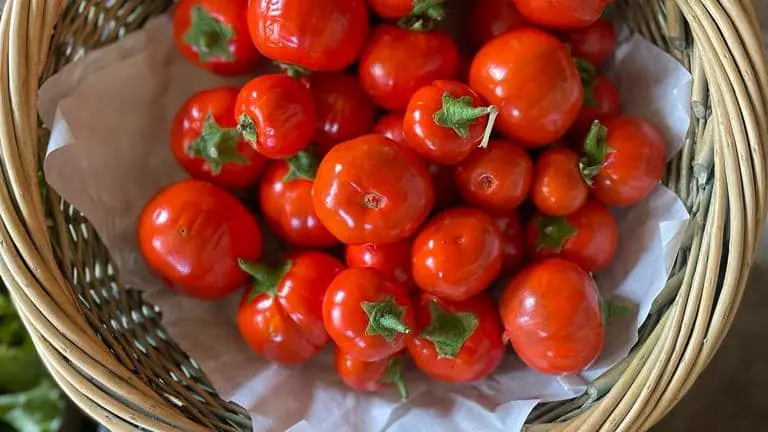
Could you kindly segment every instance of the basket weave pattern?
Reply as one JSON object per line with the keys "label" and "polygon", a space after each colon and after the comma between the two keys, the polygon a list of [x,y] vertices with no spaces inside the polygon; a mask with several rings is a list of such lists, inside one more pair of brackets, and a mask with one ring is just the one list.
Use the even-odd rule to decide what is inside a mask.
{"label": "basket weave pattern", "polygon": [[[171,0],[8,0],[0,18],[0,271],[44,360],[59,384],[81,408],[112,430],[148,429],[169,431],[248,430],[252,425],[244,409],[220,399],[197,364],[172,341],[161,325],[161,311],[143,301],[139,292],[118,284],[107,251],[86,219],[77,210],[46,188],[40,170],[49,132],[40,126],[36,110],[38,86],[67,63],[136,29],[171,5]],[[730,326],[742,295],[766,212],[766,147],[768,143],[768,78],[760,35],[751,0],[624,0],[614,10],[623,21],[678,59],[693,75],[691,126],[682,151],[669,165],[665,183],[681,197],[693,216],[670,278],[641,331],[640,341],[630,356],[589,387],[588,393],[569,401],[545,404],[536,408],[528,420],[530,430],[647,430],[677,403],[711,359]]]}

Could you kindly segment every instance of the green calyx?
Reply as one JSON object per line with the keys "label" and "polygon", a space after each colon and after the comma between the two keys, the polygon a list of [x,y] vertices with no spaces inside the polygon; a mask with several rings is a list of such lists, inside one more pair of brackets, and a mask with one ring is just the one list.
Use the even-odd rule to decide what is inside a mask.
{"label": "green calyx", "polygon": [[318,161],[311,151],[305,149],[295,155],[287,160],[289,167],[289,172],[283,177],[282,182],[287,183],[294,180],[314,180],[318,169]]}
{"label": "green calyx", "polygon": [[278,288],[281,281],[285,275],[291,268],[293,264],[291,260],[287,260],[282,266],[276,269],[272,269],[259,263],[253,263],[239,258],[238,263],[239,267],[254,279],[249,292],[247,301],[250,302],[260,295],[266,294],[273,298],[277,293]]}
{"label": "green calyx", "polygon": [[600,298],[599,301],[602,323],[604,327],[612,318],[628,316],[635,312],[635,308],[631,305],[618,302],[610,301]]}
{"label": "green calyx", "polygon": [[255,147],[258,141],[258,136],[257,125],[248,114],[242,113],[238,119],[238,125],[237,129],[242,135],[245,140],[250,144]]}
{"label": "green calyx", "polygon": [[365,332],[367,336],[380,335],[389,343],[393,342],[398,333],[407,334],[412,331],[402,320],[405,313],[405,308],[398,305],[391,296],[380,302],[362,302],[361,306],[369,318],[369,322]]}
{"label": "green calyx", "polygon": [[474,332],[479,324],[479,322],[475,314],[467,312],[453,313],[448,312],[441,308],[439,304],[434,300],[429,303],[431,318],[429,326],[419,336],[433,342],[439,358],[455,359],[458,354],[465,343]]}
{"label": "green calyx", "polygon": [[428,31],[433,27],[435,22],[445,18],[445,11],[443,6],[444,0],[412,0],[413,7],[411,13],[400,19],[398,23],[401,27],[414,31]]}
{"label": "green calyx", "polygon": [[488,145],[499,110],[496,106],[482,107],[474,107],[472,98],[468,96],[463,96],[458,98],[454,97],[446,91],[442,96],[442,108],[434,114],[433,119],[436,124],[442,127],[447,127],[453,129],[456,134],[462,138],[467,138],[469,135],[469,127],[477,121],[480,117],[488,116],[488,123],[479,147],[484,148]]}
{"label": "green calyx", "polygon": [[598,104],[595,96],[594,89],[597,77],[597,69],[589,61],[579,58],[573,58],[580,76],[583,88],[584,105],[588,107],[596,107]]}
{"label": "green calyx", "polygon": [[311,74],[310,70],[297,65],[290,64],[279,62],[274,63],[287,75],[291,77],[296,79],[300,79],[305,77]]}
{"label": "green calyx", "polygon": [[191,142],[185,151],[188,155],[202,158],[209,164],[212,175],[218,175],[225,163],[236,163],[246,165],[249,163],[248,159],[237,151],[237,145],[242,137],[241,133],[235,128],[222,128],[216,122],[213,116],[210,113],[205,119],[202,131],[198,138]]}
{"label": "green calyx", "polygon": [[609,146],[607,140],[607,130],[597,119],[593,124],[585,139],[584,143],[583,154],[580,160],[579,165],[581,175],[587,185],[592,186],[594,177],[600,170],[608,154],[613,151]]}
{"label": "green calyx", "polygon": [[534,218],[534,224],[538,230],[538,234],[535,245],[537,252],[545,248],[551,250],[555,253],[560,253],[566,241],[578,232],[568,221],[565,217],[539,216]]}
{"label": "green calyx", "polygon": [[189,28],[182,37],[184,42],[193,47],[198,54],[200,61],[206,62],[215,57],[230,62],[235,59],[229,49],[229,44],[235,35],[234,29],[217,20],[211,15],[199,4],[191,8],[191,24]]}
{"label": "green calyx", "polygon": [[380,380],[381,383],[386,384],[395,384],[401,395],[402,400],[407,400],[409,396],[409,392],[406,384],[403,378],[402,358],[399,356],[394,356],[389,359],[386,371]]}

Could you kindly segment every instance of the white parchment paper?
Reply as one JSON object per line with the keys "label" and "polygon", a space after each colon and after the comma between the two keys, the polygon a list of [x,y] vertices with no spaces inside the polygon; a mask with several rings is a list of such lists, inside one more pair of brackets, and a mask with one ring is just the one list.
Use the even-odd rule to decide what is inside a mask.
{"label": "white parchment paper", "polygon": [[[663,287],[689,215],[675,194],[660,185],[643,204],[620,212],[620,246],[616,262],[596,278],[604,296],[634,303],[639,309],[637,315],[611,321],[608,327],[606,348],[595,365],[580,376],[561,378],[543,376],[527,369],[511,354],[497,373],[484,381],[463,385],[449,385],[431,381],[413,369],[406,374],[413,397],[403,404],[392,389],[376,394],[360,394],[347,389],[336,376],[328,349],[316,359],[298,367],[284,367],[262,361],[241,342],[233,318],[237,296],[219,303],[205,303],[181,297],[167,290],[147,270],[137,250],[135,228],[137,217],[144,203],[161,188],[185,176],[171,157],[168,141],[171,120],[180,104],[195,91],[230,82],[199,70],[184,61],[173,46],[168,18],[161,17],[114,45],[92,53],[53,76],[40,90],[40,115],[53,132],[44,168],[49,184],[87,216],[109,248],[122,282],[143,290],[148,299],[163,309],[164,325],[175,341],[200,363],[223,398],[233,400],[250,410],[256,431],[370,432],[377,431],[518,431],[536,402],[572,398],[585,390],[586,384],[626,356],[637,337],[637,329],[647,316],[653,300]],[[690,75],[670,57],[640,37],[631,37],[618,49],[610,68],[626,101],[625,111],[651,120],[665,133],[671,155],[680,148],[689,123]]]}

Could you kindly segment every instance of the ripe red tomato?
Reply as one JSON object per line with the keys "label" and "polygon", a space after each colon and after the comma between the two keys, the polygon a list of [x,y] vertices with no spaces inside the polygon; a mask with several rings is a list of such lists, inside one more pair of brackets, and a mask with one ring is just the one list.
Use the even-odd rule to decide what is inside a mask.
{"label": "ripe red tomato", "polygon": [[411,99],[408,105],[404,119],[403,128],[406,143],[424,158],[432,162],[444,165],[456,165],[466,158],[475,148],[487,146],[493,123],[499,110],[494,106],[488,106],[480,96],[466,85],[453,81],[439,80],[418,90]]}
{"label": "ripe red tomato", "polygon": [[306,150],[288,160],[273,161],[268,166],[260,182],[259,203],[265,219],[271,230],[294,247],[307,248],[327,248],[335,245],[339,242],[322,224],[317,215],[312,202],[311,191],[318,161]]}
{"label": "ripe red tomato", "polygon": [[572,213],[581,207],[586,201],[590,190],[581,175],[579,167],[580,158],[578,154],[572,150],[564,147],[555,147],[546,150],[539,154],[535,164],[533,183],[531,194],[532,201],[539,211],[551,216],[564,216]]}
{"label": "ripe red tomato", "polygon": [[531,22],[547,27],[557,29],[575,29],[587,27],[597,21],[602,14],[604,9],[612,0],[550,0],[544,2],[540,0],[514,0],[514,2],[520,12]]}
{"label": "ripe red tomato", "polygon": [[507,337],[518,355],[527,365],[538,372],[550,375],[563,375],[579,373],[586,368],[598,357],[604,342],[604,332],[597,288],[591,277],[577,265],[561,259],[554,258],[530,265],[509,283],[502,296],[500,303],[500,311]]}
{"label": "ripe red tomato", "polygon": [[571,48],[572,56],[586,60],[597,67],[601,66],[612,54],[616,47],[617,43],[617,36],[613,24],[606,20],[600,19],[588,27],[570,32],[565,36],[565,41]]}
{"label": "ripe red tomato", "polygon": [[412,304],[404,287],[375,269],[367,268],[352,268],[343,271],[334,279],[327,291],[323,303],[323,316],[327,332],[341,350],[358,359],[371,362],[389,357],[403,349],[412,338],[415,322]]}
{"label": "ripe red tomato", "polygon": [[416,312],[417,326],[416,337],[408,345],[408,350],[417,367],[435,379],[452,382],[468,382],[482,379],[497,369],[501,362],[505,351],[504,343],[502,339],[502,325],[494,298],[489,293],[482,293],[463,301],[446,301],[426,293],[421,293],[415,301],[414,306]]}
{"label": "ripe red tomato", "polygon": [[247,11],[248,24],[253,42],[260,52],[270,59],[289,65],[312,71],[340,71],[352,65],[358,57],[365,44],[369,28],[369,17],[365,0],[313,0],[309,2],[302,0],[250,0]]}
{"label": "ripe red tomato", "polygon": [[621,96],[619,91],[615,84],[605,75],[599,74],[590,84],[585,87],[585,102],[575,122],[569,131],[569,135],[576,140],[583,141],[595,120],[603,122],[619,116],[621,113]]}
{"label": "ripe red tomato", "polygon": [[262,236],[257,221],[236,198],[224,190],[209,183],[197,180],[184,180],[165,188],[147,203],[143,210],[138,223],[138,239],[141,252],[149,267],[162,278],[171,289],[196,298],[206,300],[218,300],[238,289],[247,281],[247,275],[238,268],[238,259],[255,261],[260,258],[262,250]]}
{"label": "ripe red tomato", "polygon": [[414,242],[412,258],[413,275],[416,283],[422,290],[448,300],[460,301],[465,300],[486,289],[499,275],[503,259],[503,238],[490,216],[479,210],[468,208],[455,208],[443,212],[434,217],[420,232]]}
{"label": "ripe red tomato", "polygon": [[258,77],[245,84],[238,96],[235,112],[235,116],[244,137],[255,149],[268,158],[281,159],[292,156],[307,147],[314,132],[316,119],[314,104],[310,91],[297,80],[286,75],[271,74]]}
{"label": "ripe red tomato", "polygon": [[427,169],[415,153],[380,135],[373,134],[361,137],[335,146],[321,162],[312,192],[314,206],[321,221],[344,244],[391,243],[402,240],[413,234],[427,217],[435,202],[434,189]]}
{"label": "ripe red tomato", "polygon": [[470,71],[470,86],[498,108],[500,112],[496,125],[502,133],[531,147],[539,147],[548,144],[562,137],[577,117],[583,102],[583,90],[580,75],[566,46],[552,35],[534,28],[521,28],[504,34],[487,43],[476,55]]}
{"label": "ripe red tomato", "polygon": [[399,19],[410,15],[415,19],[421,17],[427,17],[435,20],[439,20],[443,18],[445,14],[443,7],[442,1],[428,0],[368,0],[368,2],[376,14],[385,19]]}
{"label": "ripe red tomato", "polygon": [[382,116],[374,126],[374,132],[382,135],[401,145],[406,145],[403,128],[404,117],[404,113],[393,112]]}
{"label": "ripe red tomato", "polygon": [[266,161],[263,157],[246,142],[236,128],[237,124],[234,119],[234,111],[239,89],[226,87],[202,91],[190,97],[178,111],[172,124],[171,139],[171,150],[176,160],[188,174],[195,178],[208,181],[222,187],[230,189],[242,189],[256,182]]}
{"label": "ripe red tomato", "polygon": [[495,216],[494,219],[495,224],[502,236],[503,244],[503,262],[500,276],[510,276],[516,274],[524,263],[526,258],[525,249],[525,236],[520,217],[517,210],[502,216]]}
{"label": "ripe red tomato", "polygon": [[362,361],[336,348],[335,353],[335,366],[338,374],[347,385],[355,390],[369,392],[374,392],[379,390],[392,383],[397,386],[403,400],[408,399],[408,391],[402,376],[402,358],[398,355],[371,362]]}
{"label": "ripe red tomato", "polygon": [[628,206],[636,204],[645,198],[663,177],[666,159],[666,144],[663,135],[653,126],[640,118],[625,116],[606,121],[604,127],[598,123],[593,128],[585,141],[582,168],[583,176],[592,183],[594,196],[605,204],[615,206]]}
{"label": "ripe red tomato", "polygon": [[435,31],[423,32],[411,31],[388,24],[381,24],[373,33],[359,61],[360,82],[376,104],[393,111],[404,110],[414,93],[422,87],[436,80],[453,78],[458,74],[459,54],[457,45],[449,36]]}
{"label": "ripe red tomato", "polygon": [[597,272],[608,266],[614,258],[618,243],[618,230],[616,220],[606,206],[595,200],[589,200],[575,212],[564,217],[552,217],[538,213],[533,216],[526,227],[526,241],[529,254],[536,259],[558,256],[577,264],[589,272]]}
{"label": "ripe red tomato", "polygon": [[318,154],[324,155],[335,145],[371,132],[376,114],[376,107],[369,98],[356,78],[342,73],[319,73],[309,76],[309,87],[315,100],[316,126],[313,141],[317,146]]}
{"label": "ripe red tomato", "polygon": [[254,277],[253,286],[244,293],[237,315],[237,324],[243,338],[253,350],[268,360],[286,364],[294,364],[302,362],[310,358],[320,351],[329,341],[322,319],[322,300],[328,287],[333,280],[343,269],[343,265],[336,259],[322,252],[308,251],[289,254],[285,263],[279,269],[271,269],[259,264],[241,261],[240,265],[244,271]]}
{"label": "ripe red tomato", "polygon": [[502,214],[511,212],[519,206],[527,197],[530,190],[533,176],[533,163],[527,152],[519,147],[509,142],[497,140],[492,140],[488,148],[479,148],[475,150],[456,168],[455,179],[461,196],[468,202],[483,208],[493,213]]}
{"label": "ripe red tomato", "polygon": [[513,0],[475,0],[470,16],[471,39],[475,47],[479,48],[494,38],[511,30],[527,26],[529,23],[517,9],[514,4]]}
{"label": "ripe red tomato", "polygon": [[249,39],[247,19],[242,12],[247,6],[247,0],[179,0],[176,4],[173,19],[174,38],[176,45],[183,56],[196,65],[222,75],[228,76],[241,75],[252,71],[262,57]]}
{"label": "ripe red tomato", "polygon": [[404,240],[395,243],[383,244],[377,244],[371,243],[360,245],[350,245],[346,247],[346,263],[351,268],[374,268],[398,282],[409,292],[416,287],[413,278],[411,268],[411,257],[412,241]]}

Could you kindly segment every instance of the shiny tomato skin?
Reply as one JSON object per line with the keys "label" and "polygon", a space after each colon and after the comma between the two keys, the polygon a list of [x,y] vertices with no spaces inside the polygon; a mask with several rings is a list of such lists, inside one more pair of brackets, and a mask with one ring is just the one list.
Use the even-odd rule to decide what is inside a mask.
{"label": "shiny tomato skin", "polygon": [[436,201],[432,181],[426,167],[415,153],[380,135],[365,136],[337,145],[328,153],[319,166],[312,193],[314,206],[321,222],[344,244],[391,243],[402,240],[413,234],[427,217]]}
{"label": "shiny tomato skin", "polygon": [[[386,358],[402,350],[413,337],[415,319],[412,304],[404,287],[375,269],[369,268],[351,268],[343,271],[334,279],[327,291],[323,303],[323,316],[327,332],[341,350],[360,360],[371,362]],[[400,320],[408,330],[406,334],[398,331],[390,342],[380,334],[369,334],[366,330],[369,324],[369,317],[363,308],[363,303],[378,303],[392,300],[402,313]]]}
{"label": "shiny tomato skin", "polygon": [[408,105],[404,119],[403,129],[406,143],[423,158],[431,162],[443,165],[457,165],[481,144],[488,121],[488,116],[480,117],[469,126],[467,137],[462,137],[450,127],[438,125],[434,118],[435,114],[443,109],[443,95],[448,94],[457,99],[465,97],[470,98],[472,107],[481,108],[487,105],[483,98],[467,86],[456,81],[444,80],[439,80],[419,89],[413,96]]}
{"label": "shiny tomato skin", "polygon": [[[247,0],[179,0],[176,4],[173,17],[173,29],[175,43],[182,55],[191,62],[198,66],[224,76],[231,76],[242,75],[253,71],[262,58],[250,39],[247,20],[242,12],[247,6]],[[197,47],[187,42],[185,37],[193,23],[193,10],[198,7],[210,17],[232,30],[232,36],[226,45],[226,51],[231,58],[227,58],[214,54],[206,60]]]}
{"label": "shiny tomato skin", "polygon": [[606,206],[595,200],[588,200],[583,206],[573,213],[566,216],[565,219],[575,232],[563,242],[559,251],[550,246],[538,247],[541,233],[537,225],[537,220],[542,217],[541,213],[535,214],[529,222],[526,228],[526,242],[529,255],[537,260],[557,256],[575,263],[588,272],[597,272],[604,269],[613,261],[618,245],[618,228],[615,218]]}
{"label": "shiny tomato skin", "polygon": [[256,47],[266,57],[285,64],[294,65],[312,71],[340,71],[352,65],[359,56],[367,39],[369,28],[368,11],[364,0],[251,0],[247,11],[248,21],[251,37]]}
{"label": "shiny tomato skin", "polygon": [[320,221],[313,206],[311,194],[313,182],[307,179],[299,178],[284,181],[290,170],[288,162],[280,160],[271,162],[267,167],[260,182],[259,193],[260,208],[268,225],[273,232],[292,246],[302,248],[327,248],[335,245],[339,242]]}
{"label": "shiny tomato skin", "polygon": [[578,373],[591,365],[601,352],[604,342],[604,329],[602,323],[597,287],[591,277],[577,265],[561,259],[554,258],[529,265],[507,285],[500,302],[500,311],[506,334],[519,358],[533,369],[544,374],[557,376]]}
{"label": "shiny tomato skin", "polygon": [[262,234],[257,222],[244,206],[233,196],[221,188],[199,180],[184,180],[165,188],[149,201],[142,211],[138,225],[138,239],[141,252],[149,267],[173,290],[198,299],[207,300],[220,300],[244,285],[248,276],[238,267],[238,259],[256,261],[260,258],[262,250]]}
{"label": "shiny tomato skin", "polygon": [[462,198],[466,201],[496,214],[503,214],[513,211],[526,200],[530,191],[533,177],[533,163],[529,155],[526,151],[512,143],[500,140],[491,140],[487,148],[479,148],[473,151],[455,170],[455,180]]}
{"label": "shiny tomato skin", "polygon": [[252,298],[251,290],[246,290],[240,304],[237,316],[238,328],[245,342],[256,352],[267,360],[285,364],[296,364],[307,360],[319,352],[329,341],[322,319],[322,300],[328,287],[333,280],[343,269],[343,265],[335,258],[325,253],[316,251],[304,251],[289,254],[290,268],[276,281],[275,294],[261,293]]}
{"label": "shiny tomato skin", "polygon": [[601,19],[586,28],[570,32],[565,36],[565,41],[571,48],[573,56],[579,58],[586,60],[597,67],[603,65],[608,58],[613,54],[617,44],[617,35],[613,23],[603,19]]}
{"label": "shiny tomato skin", "polygon": [[501,362],[505,352],[504,342],[502,338],[503,328],[494,298],[488,293],[481,293],[463,301],[446,301],[427,293],[420,293],[414,301],[417,324],[417,336],[427,329],[433,319],[429,304],[435,301],[446,313],[472,313],[477,319],[477,327],[466,340],[454,358],[440,356],[433,342],[426,337],[418,336],[408,344],[408,350],[417,367],[435,379],[450,382],[470,382],[484,378],[497,369]]}
{"label": "shiny tomato skin", "polygon": [[404,146],[406,145],[403,128],[404,118],[404,113],[398,112],[392,112],[384,115],[377,121],[373,128],[374,132],[382,135],[399,144]]}
{"label": "shiny tomato skin", "polygon": [[572,213],[581,207],[586,201],[589,194],[589,189],[580,172],[579,163],[580,156],[573,150],[563,147],[555,147],[545,150],[539,154],[535,164],[533,183],[531,191],[531,200],[539,211],[551,216],[564,216]]}
{"label": "shiny tomato skin", "polygon": [[626,116],[609,120],[603,124],[607,129],[607,144],[613,151],[609,152],[598,173],[593,179],[594,185],[592,192],[597,199],[610,206],[628,206],[637,204],[650,193],[663,177],[666,160],[666,145],[664,137],[653,125],[639,118]]}
{"label": "shiny tomato skin", "polygon": [[566,46],[555,37],[543,31],[532,28],[521,28],[505,33],[486,44],[477,54],[472,64],[470,74],[470,86],[492,104],[499,107],[500,113],[495,125],[498,130],[508,137],[520,142],[528,147],[539,147],[549,144],[563,136],[575,120],[583,103],[583,87],[579,73]]}
{"label": "shiny tomato skin", "polygon": [[360,360],[336,348],[334,355],[334,362],[337,373],[350,388],[360,391],[367,392],[375,392],[387,386],[382,380],[387,370],[389,363],[389,358],[384,358],[376,361],[370,362]]}
{"label": "shiny tomato skin", "polygon": [[597,120],[604,122],[617,117],[621,115],[621,95],[615,84],[606,75],[598,74],[591,89],[593,97],[594,105],[584,104],[576,120],[569,131],[568,135],[578,142],[583,140],[588,133],[594,121]]}
{"label": "shiny tomato skin", "polygon": [[486,289],[499,275],[503,261],[503,239],[492,218],[480,210],[469,208],[453,208],[436,215],[420,232],[414,242],[412,256],[413,275],[418,287],[427,292],[447,300],[460,301],[468,299]]}
{"label": "shiny tomato skin", "polygon": [[294,155],[308,146],[315,130],[315,112],[314,103],[310,91],[297,80],[285,75],[271,74],[257,77],[244,85],[238,96],[234,116],[242,128],[246,117],[248,123],[253,125],[253,137],[249,138],[249,134],[244,131],[244,136],[256,150],[267,158],[276,159],[283,159]]}
{"label": "shiny tomato skin", "polygon": [[237,140],[236,151],[245,159],[244,163],[234,162],[223,162],[220,172],[215,174],[209,162],[202,158],[189,153],[189,147],[201,137],[206,121],[210,116],[219,127],[228,129],[237,127],[233,115],[239,90],[235,88],[223,87],[199,92],[188,99],[177,112],[172,125],[171,136],[171,150],[176,160],[189,175],[195,178],[207,181],[227,189],[240,189],[248,187],[257,181],[266,162],[265,158],[256,151],[243,139]]}
{"label": "shiny tomato skin", "polygon": [[455,42],[447,35],[436,31],[420,32],[411,31],[388,24],[381,24],[373,33],[359,61],[359,71],[360,81],[367,92],[376,104],[391,111],[404,111],[414,93],[422,87],[436,80],[453,79],[459,73],[459,52]]}
{"label": "shiny tomato skin", "polygon": [[526,261],[525,242],[525,233],[518,211],[514,211],[501,216],[497,215],[493,216],[496,227],[502,235],[503,243],[503,262],[500,276],[510,276],[516,274]]}
{"label": "shiny tomato skin", "polygon": [[412,242],[408,240],[404,240],[395,243],[383,244],[377,244],[371,243],[360,245],[350,245],[346,247],[345,257],[348,267],[353,268],[373,268],[390,277],[400,284],[409,292],[415,288],[415,283],[413,279],[411,268],[411,256]]}
{"label": "shiny tomato skin", "polygon": [[376,107],[369,98],[356,78],[342,73],[315,73],[308,78],[309,86],[315,101],[316,125],[313,141],[319,154],[324,155],[336,144],[370,133],[372,129],[376,113]]}
{"label": "shiny tomato skin", "polygon": [[531,22],[546,27],[556,29],[577,29],[586,27],[596,22],[601,16],[605,7],[613,0],[550,0],[546,1],[536,0],[513,0],[519,11]]}
{"label": "shiny tomato skin", "polygon": [[470,16],[471,39],[475,48],[480,48],[486,43],[498,36],[514,29],[524,27],[529,25],[528,21],[520,13],[515,6],[513,0],[475,0]]}

